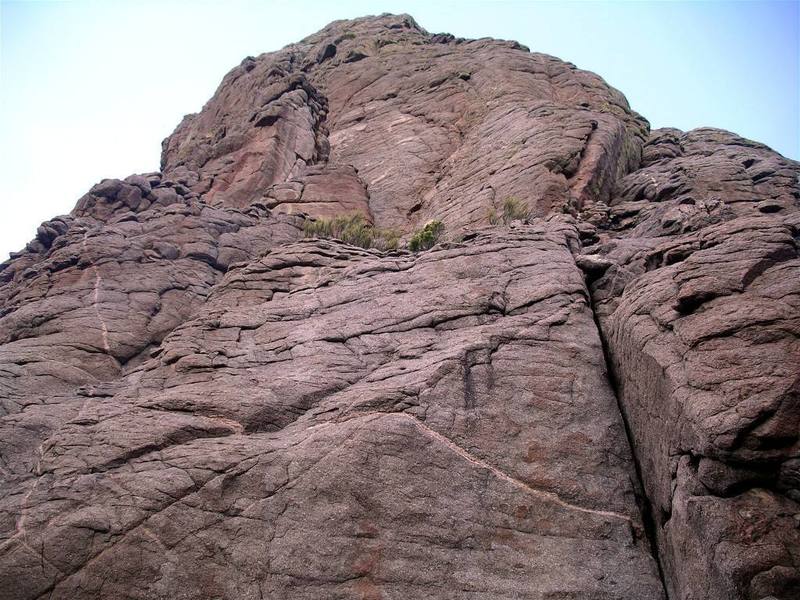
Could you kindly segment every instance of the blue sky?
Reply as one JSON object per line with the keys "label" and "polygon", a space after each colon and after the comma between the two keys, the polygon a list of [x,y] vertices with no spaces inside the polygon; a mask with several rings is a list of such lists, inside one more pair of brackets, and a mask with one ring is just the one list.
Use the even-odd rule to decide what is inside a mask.
{"label": "blue sky", "polygon": [[332,20],[385,12],[410,13],[430,32],[446,31],[462,37],[493,37],[517,40],[534,50],[554,55],[599,74],[625,94],[633,108],[649,119],[653,127],[672,126],[687,129],[705,125],[725,128],[767,144],[790,158],[800,159],[800,2],[604,2],[462,1],[311,2],[227,0],[124,0],[0,1],[0,257],[25,246],[41,221],[70,211],[77,199],[99,179],[158,169],[161,140],[171,132],[184,113],[197,112],[214,91],[224,74],[244,57],[274,50],[316,31]]}

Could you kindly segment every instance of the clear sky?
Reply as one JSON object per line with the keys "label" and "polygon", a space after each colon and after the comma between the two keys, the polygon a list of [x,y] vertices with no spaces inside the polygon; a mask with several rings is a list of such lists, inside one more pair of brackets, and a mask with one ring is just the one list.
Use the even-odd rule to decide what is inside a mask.
{"label": "clear sky", "polygon": [[633,108],[649,119],[653,127],[674,126],[685,130],[704,125],[724,128],[767,144],[788,157],[800,159],[800,3],[796,0],[760,2],[621,2],[447,1],[384,1],[124,0],[0,1],[0,259],[31,240],[40,221],[69,212],[78,198],[100,179],[159,169],[160,141],[170,133],[185,113],[197,112],[214,91],[224,74],[248,55],[274,50],[316,31],[332,20],[385,12],[410,13],[430,32],[449,32],[457,36],[515,39],[536,51],[554,55],[599,74],[625,94]]}

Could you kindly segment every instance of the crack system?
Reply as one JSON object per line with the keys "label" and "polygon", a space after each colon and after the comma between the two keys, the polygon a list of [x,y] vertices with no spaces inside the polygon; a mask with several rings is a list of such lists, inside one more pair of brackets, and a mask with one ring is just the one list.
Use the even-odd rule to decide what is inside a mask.
{"label": "crack system", "polygon": [[594,300],[590,290],[587,285],[588,294],[591,299],[589,305],[598,335],[602,345],[603,359],[609,384],[613,393],[624,428],[631,454],[636,476],[636,484],[635,494],[651,553],[657,566],[659,577],[665,593],[665,597],[669,597],[667,581],[659,551],[656,530],[657,525],[653,513],[652,504],[646,493],[641,465],[628,417],[622,403],[618,379],[611,358],[611,352],[597,313]]}

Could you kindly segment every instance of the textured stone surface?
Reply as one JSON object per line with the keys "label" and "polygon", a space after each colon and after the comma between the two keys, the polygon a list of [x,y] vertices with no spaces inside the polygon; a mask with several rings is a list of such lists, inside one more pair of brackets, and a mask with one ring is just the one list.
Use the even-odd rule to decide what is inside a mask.
{"label": "textured stone surface", "polygon": [[683,134],[675,130],[657,130],[645,147],[643,167],[621,180],[618,194],[607,211],[608,241],[597,245],[595,259],[613,262],[593,285],[594,296],[646,487],[656,521],[659,545],[671,595],[676,598],[796,598],[800,587],[800,492],[797,474],[800,427],[800,210],[800,167],[764,147],[723,131],[704,129]]}
{"label": "textured stone surface", "polygon": [[[230,73],[200,114],[187,116],[173,135],[165,141],[162,165],[166,173],[186,168],[202,173],[193,189],[205,193],[209,202],[240,206],[262,196],[269,184],[280,184],[287,178],[302,180],[306,165],[315,164],[319,170],[352,166],[369,191],[369,206],[378,226],[406,229],[432,218],[443,219],[451,229],[487,223],[488,212],[509,197],[522,198],[539,216],[583,203],[596,196],[608,199],[615,179],[637,165],[648,123],[631,111],[623,96],[595,75],[549,56],[531,53],[517,43],[485,39],[469,40],[431,37],[407,16],[337,23],[281,51],[248,59]],[[329,200],[341,199],[338,189],[328,189]]]}
{"label": "textured stone surface", "polygon": [[[278,52],[247,58],[227,76],[201,113],[187,116],[163,145],[162,172],[102,181],[78,202],[73,214],[44,223],[26,249],[0,266],[0,598],[7,598],[315,598],[682,599],[796,600],[800,586],[800,276],[800,167],[761,145],[715,129],[654,131],[599,77],[511,42],[428,34],[405,14],[338,22]],[[445,241],[424,253],[370,251],[331,240],[302,239],[305,219],[353,214],[406,235],[434,217],[445,222]],[[517,198],[536,218],[489,227],[507,198]]]}
{"label": "textured stone surface", "polygon": [[[11,535],[5,559],[27,572],[24,597],[70,598],[82,593],[105,597],[398,597],[408,596],[534,598],[566,596],[661,598],[661,586],[634,498],[635,477],[622,423],[607,379],[583,281],[568,247],[576,238],[570,225],[538,225],[511,234],[485,235],[417,257],[403,253],[386,257],[334,243],[310,242],[284,247],[230,273],[215,288],[205,307],[165,339],[156,355],[103,394],[89,394],[74,417],[51,435],[36,467],[38,481],[25,500],[24,520]],[[138,498],[112,509],[125,488]]]}
{"label": "textured stone surface", "polygon": [[54,431],[77,416],[90,391],[116,379],[142,362],[167,334],[203,304],[209,292],[231,263],[266,252],[273,244],[295,239],[301,235],[295,218],[269,215],[268,211],[254,207],[245,211],[209,207],[157,176],[151,176],[153,187],[143,178],[129,178],[134,184],[111,179],[98,184],[79,203],[72,215],[43,224],[31,245],[0,270],[0,416],[0,486],[4,492],[0,523],[0,537],[7,539],[19,521],[20,502],[24,505],[44,444]]}

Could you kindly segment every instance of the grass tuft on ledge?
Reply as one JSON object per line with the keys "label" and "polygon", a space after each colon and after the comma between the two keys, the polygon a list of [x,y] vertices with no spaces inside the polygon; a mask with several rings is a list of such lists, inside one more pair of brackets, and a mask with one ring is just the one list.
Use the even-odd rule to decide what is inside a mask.
{"label": "grass tuft on ledge", "polygon": [[502,209],[502,214],[498,215],[494,209],[490,209],[488,216],[489,224],[496,225],[502,224],[507,225],[516,220],[527,222],[532,216],[532,211],[526,203],[514,197],[509,197],[504,201]]}
{"label": "grass tuft on ledge", "polygon": [[444,224],[438,220],[429,221],[422,229],[416,231],[409,240],[408,247],[412,252],[416,252],[429,249],[437,243],[444,231]]}
{"label": "grass tuft on ledge", "polygon": [[304,232],[307,237],[314,237],[326,239],[338,239],[346,243],[363,248],[375,248],[381,250],[396,250],[399,243],[399,234],[392,230],[384,230],[375,227],[366,220],[362,214],[356,214],[337,216],[329,219],[321,218],[304,221]]}

